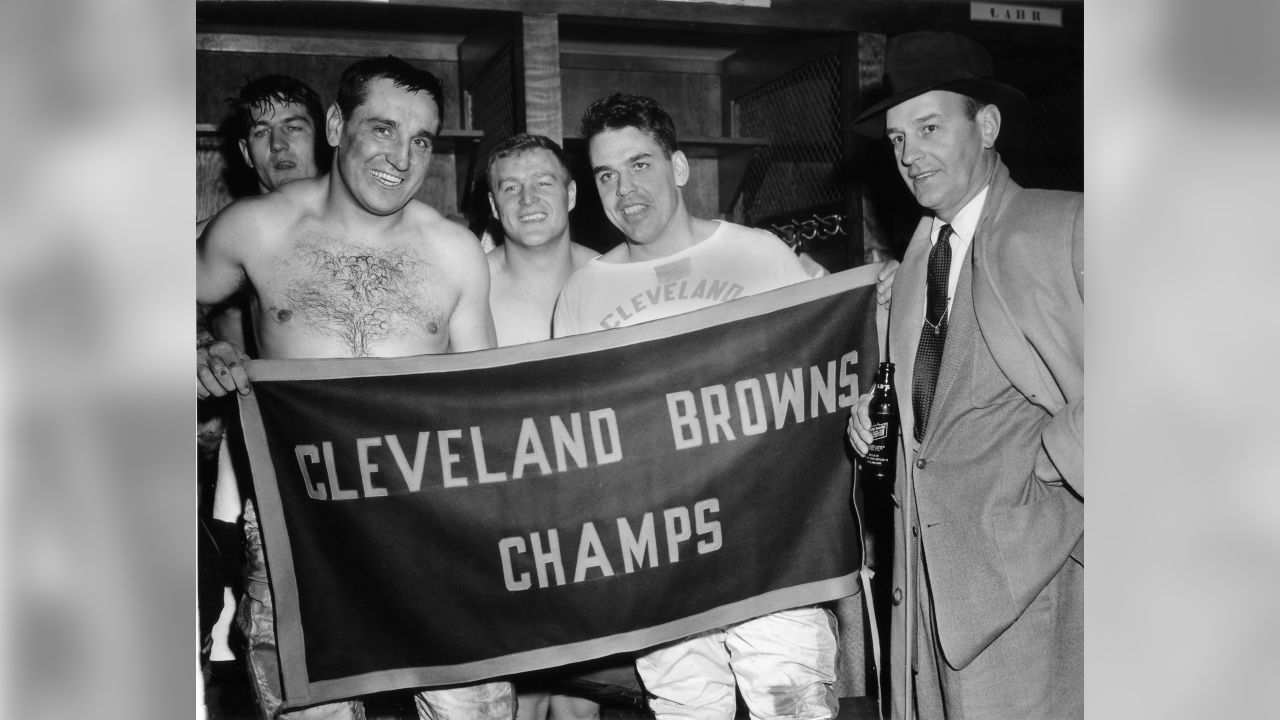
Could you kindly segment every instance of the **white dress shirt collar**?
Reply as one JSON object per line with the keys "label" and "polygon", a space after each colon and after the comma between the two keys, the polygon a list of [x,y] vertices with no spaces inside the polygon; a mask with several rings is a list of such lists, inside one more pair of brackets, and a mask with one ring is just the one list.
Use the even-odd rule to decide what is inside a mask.
{"label": "white dress shirt collar", "polygon": [[[953,232],[950,238],[952,252],[948,280],[948,313],[949,313],[965,257],[972,242],[990,186],[984,188],[961,209],[950,224]],[[941,227],[947,223],[935,215],[931,231],[931,245],[936,244]]]}

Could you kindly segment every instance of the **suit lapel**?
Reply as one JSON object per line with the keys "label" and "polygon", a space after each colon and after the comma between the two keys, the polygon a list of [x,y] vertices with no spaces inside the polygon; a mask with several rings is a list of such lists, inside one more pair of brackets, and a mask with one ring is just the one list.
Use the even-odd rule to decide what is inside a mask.
{"label": "suit lapel", "polygon": [[927,283],[927,261],[930,248],[932,216],[926,216],[921,221],[909,245],[895,279],[890,322],[890,359],[896,363],[896,370],[899,413],[903,439],[912,438],[914,430],[914,410],[911,400],[911,379],[913,372],[925,308]]}
{"label": "suit lapel", "polygon": [[1066,402],[1057,387],[1033,370],[1041,366],[1023,332],[1016,323],[1010,304],[1013,299],[1005,297],[999,288],[1013,284],[1006,277],[1003,283],[997,281],[995,270],[999,265],[998,256],[1012,239],[992,231],[996,221],[1005,215],[1021,188],[1011,180],[1003,163],[999,163],[988,204],[973,247],[973,295],[975,311],[982,310],[980,329],[996,361],[1015,386],[1028,393],[1028,389],[1040,389],[1028,394],[1029,399],[1054,413]]}

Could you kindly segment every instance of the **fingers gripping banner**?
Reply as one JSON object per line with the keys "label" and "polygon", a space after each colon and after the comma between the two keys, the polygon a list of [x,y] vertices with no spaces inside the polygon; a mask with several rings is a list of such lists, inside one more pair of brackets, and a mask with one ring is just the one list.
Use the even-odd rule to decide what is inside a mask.
{"label": "fingers gripping banner", "polygon": [[241,403],[276,606],[278,640],[287,703],[292,707],[393,689],[471,682],[638,649],[782,609],[832,600],[856,593],[861,546],[851,502],[851,461],[844,435],[849,408],[870,384],[877,362],[874,265],[660,321],[559,340],[465,354],[389,359],[255,361],[248,366],[254,389]]}

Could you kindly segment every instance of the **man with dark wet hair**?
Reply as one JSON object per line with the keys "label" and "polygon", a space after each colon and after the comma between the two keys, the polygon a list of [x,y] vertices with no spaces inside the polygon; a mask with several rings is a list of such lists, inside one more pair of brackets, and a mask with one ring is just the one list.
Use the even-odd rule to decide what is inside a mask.
{"label": "man with dark wet hair", "polygon": [[328,163],[328,149],[322,138],[324,114],[319,96],[310,86],[290,76],[272,74],[255,78],[244,85],[233,100],[232,128],[244,161],[256,174],[260,193],[270,192],[291,180],[318,176]]}

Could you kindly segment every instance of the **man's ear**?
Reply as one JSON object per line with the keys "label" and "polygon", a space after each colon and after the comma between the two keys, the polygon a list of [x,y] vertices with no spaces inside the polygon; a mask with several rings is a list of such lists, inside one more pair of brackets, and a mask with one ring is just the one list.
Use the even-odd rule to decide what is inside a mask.
{"label": "man's ear", "polygon": [[241,139],[238,142],[238,146],[242,154],[243,160],[250,169],[254,169],[254,164],[248,148],[247,140]]}
{"label": "man's ear", "polygon": [[998,137],[1001,125],[1001,114],[997,106],[993,104],[989,104],[979,110],[975,118],[980,130],[984,149],[993,149]]}
{"label": "man's ear", "polygon": [[572,180],[568,181],[567,190],[568,202],[567,204],[568,210],[572,211],[576,205],[576,198],[577,190],[576,181]]}
{"label": "man's ear", "polygon": [[487,196],[491,210],[492,215],[494,219],[500,220],[495,201],[493,193],[489,192]]}
{"label": "man's ear", "polygon": [[326,114],[326,138],[329,146],[335,148],[339,147],[339,142],[343,125],[343,120],[341,111],[338,105],[335,103],[331,105]]}
{"label": "man's ear", "polygon": [[671,160],[675,175],[676,185],[683,188],[689,180],[690,170],[687,158],[682,151],[676,150],[671,154]]}

